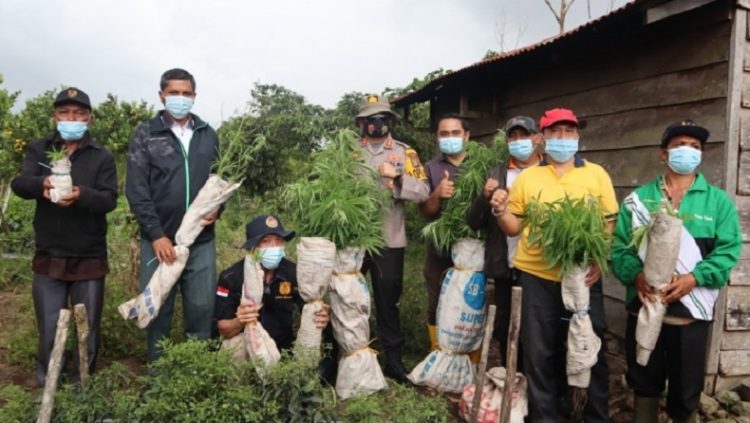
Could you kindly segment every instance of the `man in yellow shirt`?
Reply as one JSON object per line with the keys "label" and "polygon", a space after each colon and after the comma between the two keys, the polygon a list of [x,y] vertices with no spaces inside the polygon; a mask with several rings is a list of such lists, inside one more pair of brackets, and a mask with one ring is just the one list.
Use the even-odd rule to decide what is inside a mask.
{"label": "man in yellow shirt", "polygon": [[[519,282],[523,289],[521,336],[529,397],[529,418],[531,422],[557,422],[557,398],[556,369],[563,358],[556,347],[567,337],[567,328],[563,319],[569,317],[562,300],[559,268],[550,266],[542,257],[542,248],[531,248],[528,243],[528,229],[523,229],[523,216],[526,205],[534,199],[547,204],[567,195],[574,198],[589,197],[599,198],[606,208],[611,230],[618,207],[610,177],[602,167],[577,156],[579,136],[577,118],[572,111],[565,109],[547,110],[539,121],[545,142],[545,156],[538,166],[528,168],[519,174],[509,193],[504,190],[496,190],[490,202],[499,227],[509,236],[521,235],[513,266],[520,271]],[[586,422],[608,422],[608,372],[602,347],[597,363],[593,366],[584,416]],[[601,271],[593,264],[585,281],[590,289],[590,315],[596,334],[603,339],[606,328],[604,319]]]}

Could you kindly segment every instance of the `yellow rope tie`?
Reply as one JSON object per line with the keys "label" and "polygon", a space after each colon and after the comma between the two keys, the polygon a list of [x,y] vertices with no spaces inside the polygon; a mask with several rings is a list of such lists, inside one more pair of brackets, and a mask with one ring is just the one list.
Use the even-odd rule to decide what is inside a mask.
{"label": "yellow rope tie", "polygon": [[448,349],[446,348],[438,347],[438,349],[437,350],[447,354],[454,355],[468,355],[471,353],[467,352],[460,352],[453,350]]}
{"label": "yellow rope tie", "polygon": [[373,339],[366,344],[362,347],[348,352],[344,352],[341,356],[342,359],[356,354],[363,351],[368,351],[376,355],[380,353],[376,350],[370,347],[370,344],[375,341]]}

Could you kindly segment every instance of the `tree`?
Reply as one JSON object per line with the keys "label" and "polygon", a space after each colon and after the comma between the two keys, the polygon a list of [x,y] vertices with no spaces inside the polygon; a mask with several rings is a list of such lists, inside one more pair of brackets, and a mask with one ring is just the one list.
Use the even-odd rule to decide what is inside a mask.
{"label": "tree", "polygon": [[105,101],[94,107],[93,112],[95,118],[92,124],[91,133],[96,140],[107,147],[115,156],[120,156],[127,151],[129,141],[136,126],[141,122],[150,118],[154,115],[154,109],[142,100],[138,102],[118,101],[117,96],[108,93]]}
{"label": "tree", "polygon": [[306,160],[310,153],[318,149],[324,138],[334,129],[332,115],[321,106],[308,103],[302,95],[279,85],[256,83],[252,91],[247,110],[243,113],[226,120],[219,129],[220,138],[237,131],[240,126],[248,142],[262,135],[266,141],[263,147],[254,154],[254,164],[248,167],[245,177],[244,188],[251,193],[260,194],[296,179],[300,172],[304,172]]}
{"label": "tree", "polygon": [[565,32],[565,22],[567,14],[570,8],[575,1],[576,0],[560,0],[560,5],[559,9],[555,9],[555,7],[551,4],[551,0],[544,0],[545,3],[550,10],[553,14],[555,18],[559,25],[559,33],[561,34]]}

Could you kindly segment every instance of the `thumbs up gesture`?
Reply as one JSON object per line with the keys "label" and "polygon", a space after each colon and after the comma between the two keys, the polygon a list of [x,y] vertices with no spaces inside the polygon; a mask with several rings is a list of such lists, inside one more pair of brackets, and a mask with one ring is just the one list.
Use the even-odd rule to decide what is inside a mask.
{"label": "thumbs up gesture", "polygon": [[448,171],[446,170],[442,179],[436,190],[440,199],[448,199],[452,197],[454,193],[454,183],[450,180],[450,176]]}

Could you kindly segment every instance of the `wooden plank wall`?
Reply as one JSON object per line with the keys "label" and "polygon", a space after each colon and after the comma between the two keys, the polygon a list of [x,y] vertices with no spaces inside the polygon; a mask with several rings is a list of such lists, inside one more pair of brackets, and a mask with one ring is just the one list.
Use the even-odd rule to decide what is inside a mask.
{"label": "wooden plank wall", "polygon": [[730,282],[722,299],[724,324],[720,336],[713,336],[709,358],[709,366],[712,358],[718,365],[715,378],[707,377],[706,385],[716,391],[731,387],[750,375],[749,359],[750,355],[750,23],[747,10],[737,9],[735,23],[737,35],[734,44],[734,61],[737,66],[732,66],[733,74],[729,74],[731,91],[727,114],[730,137],[734,142],[728,144],[726,162],[734,165],[727,168],[727,189],[734,198],[738,209],[744,243],[739,264],[730,275]]}

